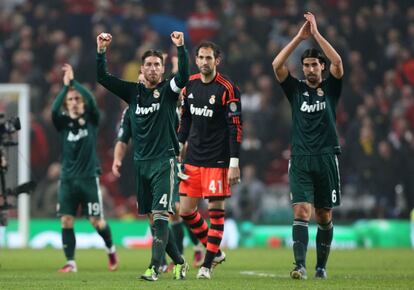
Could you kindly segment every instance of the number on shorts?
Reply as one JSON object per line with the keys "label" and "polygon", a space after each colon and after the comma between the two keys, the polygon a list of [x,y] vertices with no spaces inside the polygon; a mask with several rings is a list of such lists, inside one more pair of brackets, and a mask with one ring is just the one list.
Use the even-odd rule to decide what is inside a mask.
{"label": "number on shorts", "polygon": [[163,195],[159,202],[161,204],[165,207],[167,207],[168,202],[167,199],[167,194],[163,194]]}
{"label": "number on shorts", "polygon": [[88,205],[88,214],[91,215],[99,215],[100,213],[100,207],[99,203],[93,203],[89,202]]}
{"label": "number on shorts", "polygon": [[336,190],[333,190],[332,193],[332,201],[334,204],[337,200]]}
{"label": "number on shorts", "polygon": [[[217,189],[216,185],[216,181],[215,180],[211,180],[209,185],[209,189],[212,193],[216,193],[216,189]],[[218,190],[219,193],[222,193],[223,191],[223,187],[222,182],[221,180],[217,180]]]}

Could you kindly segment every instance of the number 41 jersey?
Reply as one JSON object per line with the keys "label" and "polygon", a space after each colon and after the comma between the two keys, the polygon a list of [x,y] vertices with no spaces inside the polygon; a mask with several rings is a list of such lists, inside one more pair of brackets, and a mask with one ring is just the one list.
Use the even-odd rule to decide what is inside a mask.
{"label": "number 41 jersey", "polygon": [[183,97],[181,111],[181,118],[178,133],[178,138],[181,143],[188,142],[188,147],[186,152],[185,163],[202,167],[219,167],[223,168],[229,166],[229,161],[231,157],[239,158],[239,153],[242,136],[242,123],[240,93],[237,87],[228,79],[219,73],[217,73],[213,81],[209,83],[202,83],[200,74],[196,74],[191,76],[189,81],[183,91]]}

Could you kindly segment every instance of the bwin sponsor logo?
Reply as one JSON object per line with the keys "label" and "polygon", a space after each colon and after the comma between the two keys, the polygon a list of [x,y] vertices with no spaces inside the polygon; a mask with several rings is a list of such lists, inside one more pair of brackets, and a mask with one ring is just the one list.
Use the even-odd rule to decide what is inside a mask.
{"label": "bwin sponsor logo", "polygon": [[315,104],[309,105],[308,104],[306,101],[304,101],[300,109],[303,112],[312,113],[312,112],[324,110],[326,107],[326,103],[325,101],[321,102],[317,101]]}
{"label": "bwin sponsor logo", "polygon": [[213,115],[213,110],[207,108],[209,107],[205,106],[203,108],[195,107],[191,103],[190,110],[192,115],[204,116],[208,117],[212,117]]}
{"label": "bwin sponsor logo", "polygon": [[154,112],[159,110],[160,108],[160,103],[154,103],[150,106],[152,107],[141,107],[137,105],[137,107],[135,113],[137,115],[147,115]]}
{"label": "bwin sponsor logo", "polygon": [[80,129],[77,134],[73,134],[72,132],[69,132],[67,139],[67,141],[71,142],[75,142],[80,140],[80,139],[85,137],[88,136],[88,132],[87,129]]}

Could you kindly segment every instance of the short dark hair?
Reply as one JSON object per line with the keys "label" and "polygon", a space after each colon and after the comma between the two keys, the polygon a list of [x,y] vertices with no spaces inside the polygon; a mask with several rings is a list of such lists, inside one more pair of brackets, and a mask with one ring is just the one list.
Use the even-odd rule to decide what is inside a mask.
{"label": "short dark hair", "polygon": [[146,51],[145,51],[142,56],[141,59],[143,65],[145,63],[145,59],[148,57],[154,56],[159,58],[161,59],[161,63],[164,64],[163,53],[159,50],[154,49],[150,49]]}
{"label": "short dark hair", "polygon": [[213,42],[209,41],[203,41],[197,46],[196,51],[196,56],[198,56],[199,50],[202,48],[211,48],[213,51],[215,59],[221,57],[221,50],[219,46]]}
{"label": "short dark hair", "polygon": [[303,64],[304,59],[307,58],[317,58],[320,62],[321,64],[325,64],[326,66],[326,61],[325,57],[320,50],[319,50],[315,48],[311,48],[304,51],[301,57],[301,63]]}

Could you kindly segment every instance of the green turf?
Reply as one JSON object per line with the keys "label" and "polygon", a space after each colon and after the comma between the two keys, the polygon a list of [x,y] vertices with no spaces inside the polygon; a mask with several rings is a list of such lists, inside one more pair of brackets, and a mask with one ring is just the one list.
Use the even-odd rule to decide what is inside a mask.
{"label": "green turf", "polygon": [[[191,268],[186,281],[173,281],[171,273],[163,274],[159,280],[155,282],[142,281],[137,278],[145,269],[148,264],[150,251],[147,249],[129,250],[124,249],[120,250],[121,267],[117,272],[111,273],[107,271],[106,256],[102,250],[77,250],[78,273],[61,274],[55,271],[64,263],[62,250],[16,250],[0,249],[0,289],[128,289],[212,289],[216,290],[235,289],[343,289],[414,289],[414,251],[409,249],[401,250],[355,250],[333,251],[330,258],[328,270],[329,279],[324,281],[313,279],[315,258],[315,251],[308,251],[308,271],[309,279],[305,281],[295,281],[290,279],[288,274],[293,267],[291,250],[287,249],[260,249],[243,249],[227,251],[227,261],[217,267],[213,274],[212,280],[195,280],[197,269]],[[186,252],[191,256],[191,249]]]}

